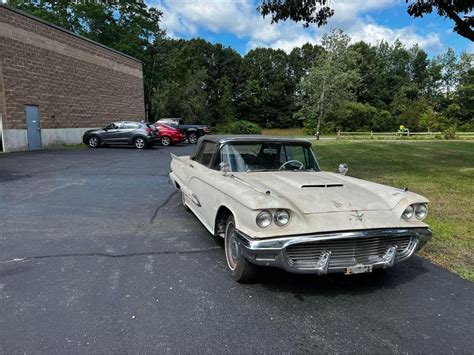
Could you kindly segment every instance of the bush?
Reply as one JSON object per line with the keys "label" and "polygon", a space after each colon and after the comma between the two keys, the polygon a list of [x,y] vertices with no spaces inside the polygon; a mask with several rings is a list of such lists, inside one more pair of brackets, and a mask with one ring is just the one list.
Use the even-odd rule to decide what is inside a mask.
{"label": "bush", "polygon": [[260,126],[252,122],[244,120],[239,120],[217,127],[217,132],[225,134],[261,134],[261,130],[262,130]]}
{"label": "bush", "polygon": [[307,135],[314,136],[316,133],[316,128],[313,126],[306,126],[303,128],[303,132]]}
{"label": "bush", "polygon": [[456,139],[456,128],[453,126],[449,126],[451,127],[446,128],[443,133],[444,133],[444,138],[448,140],[452,139]]}
{"label": "bush", "polygon": [[373,131],[377,132],[384,131],[392,131],[394,128],[394,121],[389,111],[379,110],[369,104],[364,104],[357,102],[350,102],[346,101],[340,103],[328,113],[328,121],[335,123],[334,131],[340,130],[343,131],[362,131],[360,132]]}

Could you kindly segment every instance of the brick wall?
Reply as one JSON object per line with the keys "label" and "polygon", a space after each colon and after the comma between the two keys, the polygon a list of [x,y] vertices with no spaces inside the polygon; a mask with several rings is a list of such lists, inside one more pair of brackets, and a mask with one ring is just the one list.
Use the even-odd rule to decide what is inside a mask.
{"label": "brick wall", "polygon": [[3,129],[26,129],[24,105],[39,105],[42,128],[65,128],[98,127],[115,120],[139,120],[144,118],[144,99],[142,66],[141,62],[21,14],[6,7],[0,5],[0,110],[3,114]]}

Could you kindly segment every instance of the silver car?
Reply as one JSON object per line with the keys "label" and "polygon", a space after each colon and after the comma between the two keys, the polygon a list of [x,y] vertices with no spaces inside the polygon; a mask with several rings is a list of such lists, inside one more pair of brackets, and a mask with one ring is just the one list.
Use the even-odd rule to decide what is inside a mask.
{"label": "silver car", "polygon": [[130,121],[123,121],[119,122],[115,122],[103,128],[86,131],[83,136],[83,143],[92,148],[97,148],[101,146],[114,145],[133,145],[138,149],[143,149],[147,147],[152,147],[155,143],[159,142],[159,137],[157,128],[154,125],[140,122]]}

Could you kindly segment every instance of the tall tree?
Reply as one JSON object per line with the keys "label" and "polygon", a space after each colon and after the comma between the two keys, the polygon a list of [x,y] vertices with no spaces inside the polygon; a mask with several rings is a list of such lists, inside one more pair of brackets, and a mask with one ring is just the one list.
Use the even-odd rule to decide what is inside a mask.
{"label": "tall tree", "polygon": [[[306,28],[312,23],[316,23],[319,27],[326,24],[328,19],[334,14],[334,10],[331,5],[331,0],[261,0],[260,4],[257,8],[264,17],[270,15],[273,22],[290,19],[296,22],[302,21]],[[460,35],[474,42],[474,18],[471,13],[474,8],[474,2],[471,0],[405,0],[408,5],[407,11],[409,15],[416,17],[420,17],[435,10],[441,16],[453,20],[455,24],[453,30]]]}
{"label": "tall tree", "polygon": [[329,34],[323,35],[322,44],[325,51],[311,69],[309,73],[303,80],[300,85],[302,95],[299,99],[299,105],[300,109],[295,116],[304,118],[306,126],[311,126],[316,122],[316,131],[320,131],[322,122],[327,115],[328,111],[339,101],[350,100],[354,98],[354,91],[360,80],[360,76],[355,67],[357,55],[356,51],[349,47],[350,37],[339,30],[334,30]]}
{"label": "tall tree", "polygon": [[[423,15],[436,11],[438,15],[453,20],[455,24],[453,30],[460,35],[474,42],[474,18],[472,15],[472,11],[474,8],[474,2],[470,0],[404,0],[409,3],[408,12],[411,16],[418,17],[423,17]],[[465,18],[461,18],[462,15]]]}
{"label": "tall tree", "polygon": [[240,108],[241,115],[263,126],[289,127],[293,124],[292,115],[294,99],[293,98],[295,88],[295,84],[291,77],[291,71],[288,62],[288,56],[283,50],[276,50],[269,48],[259,48],[249,51],[243,60],[243,70],[245,82]]}

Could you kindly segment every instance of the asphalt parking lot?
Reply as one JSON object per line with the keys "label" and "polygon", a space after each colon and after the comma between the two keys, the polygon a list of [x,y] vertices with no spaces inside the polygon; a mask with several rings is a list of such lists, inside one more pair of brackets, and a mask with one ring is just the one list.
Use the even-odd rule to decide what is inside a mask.
{"label": "asphalt parking lot", "polygon": [[320,277],[288,274],[278,270],[267,270],[256,284],[241,285],[234,282],[227,273],[222,242],[211,237],[194,216],[181,208],[179,196],[168,182],[170,153],[187,155],[194,146],[183,145],[168,148],[162,147],[141,151],[131,148],[56,150],[0,154],[0,353],[110,353],[143,352],[200,353],[260,352],[273,353],[291,352],[410,353],[471,353],[474,348],[474,284],[417,257],[387,272],[350,276],[336,275]]}

